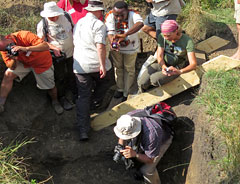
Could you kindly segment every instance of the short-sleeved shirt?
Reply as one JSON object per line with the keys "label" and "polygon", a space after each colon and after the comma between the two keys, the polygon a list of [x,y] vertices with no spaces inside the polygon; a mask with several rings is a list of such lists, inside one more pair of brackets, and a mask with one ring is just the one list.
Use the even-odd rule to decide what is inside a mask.
{"label": "short-sleeved shirt", "polygon": [[174,14],[178,15],[179,13],[180,15],[181,9],[181,5],[179,1],[180,0],[156,0],[152,3],[153,7],[151,10],[151,11],[153,15],[158,17],[160,16],[164,16]]}
{"label": "short-sleeved shirt", "polygon": [[[66,54],[67,58],[72,57],[73,55],[73,33],[72,26],[68,19],[63,15],[60,15],[57,21],[52,21],[47,18],[45,19],[46,21],[48,32],[48,42],[53,45],[60,49]],[[41,38],[45,37],[43,30],[43,20],[42,20],[38,23],[37,28],[37,35]]]}
{"label": "short-sleeved shirt", "polygon": [[[73,0],[73,5],[72,7],[68,0],[61,0],[57,3],[58,7],[62,8],[62,9],[70,14],[72,18],[74,24],[76,24],[78,21],[80,19],[86,15],[88,11],[84,9],[88,4],[88,0],[83,4],[82,4],[79,2],[77,2]],[[67,7],[65,3],[67,2]]]}
{"label": "short-sleeved shirt", "polygon": [[[114,17],[113,11],[112,10],[106,14],[105,19],[105,23],[107,27],[108,34],[114,34],[112,35],[119,34],[123,34],[127,32],[128,30],[132,28],[135,23],[139,22],[143,22],[143,20],[139,13],[134,10],[129,10],[128,19],[128,20],[122,22],[118,22]],[[120,46],[119,50],[121,53],[130,54],[134,53],[138,51],[139,51],[139,47],[140,45],[139,41],[138,32],[135,33],[127,36],[127,37],[125,41],[127,45],[128,46],[123,46],[125,47]]]}
{"label": "short-sleeved shirt", "polygon": [[235,6],[235,11],[234,18],[236,19],[236,23],[239,24],[240,24],[240,3],[239,5],[237,1],[239,0],[234,0]]}
{"label": "short-sleeved shirt", "polygon": [[[192,39],[187,35],[183,33],[180,39],[174,43],[165,39],[164,38],[162,32],[158,37],[158,46],[164,48],[165,51],[171,53],[171,52],[178,56],[179,60],[178,63],[181,64],[185,65],[188,60],[187,53],[190,52],[194,52],[194,43]],[[173,48],[174,50],[170,49]],[[166,60],[165,62],[167,62]]]}
{"label": "short-sleeved shirt", "polygon": [[[42,73],[47,70],[52,66],[52,59],[51,55],[49,51],[45,51],[39,52],[27,51],[29,52],[19,52],[18,59],[23,64],[25,68],[30,68],[30,67],[34,69],[35,73],[39,74]],[[34,46],[44,42],[43,40],[33,33],[28,31],[20,31],[11,34],[5,37],[12,39],[15,43],[16,45],[25,47]],[[3,60],[6,64],[12,59],[7,56],[7,51],[3,51],[1,52]]]}
{"label": "short-sleeved shirt", "polygon": [[[141,138],[140,147],[149,158],[153,158],[159,155],[160,147],[172,136],[164,130],[160,125],[159,123],[158,123],[153,119],[145,117],[140,117],[142,125]],[[128,113],[127,114],[131,116],[134,116],[134,114],[138,113],[143,110],[139,109],[137,110],[135,110]]]}
{"label": "short-sleeved shirt", "polygon": [[[76,25],[75,24],[73,39],[74,37],[74,52],[73,56],[74,60],[73,69],[74,69],[74,73],[79,73],[81,74],[86,73],[90,73],[99,72],[100,68],[99,56],[98,55],[97,48],[97,44],[106,44],[106,27],[103,22],[99,20],[96,16],[91,13],[87,13],[87,14],[84,18],[80,19]],[[105,67],[107,71],[111,68],[111,64],[107,57],[105,63]]]}

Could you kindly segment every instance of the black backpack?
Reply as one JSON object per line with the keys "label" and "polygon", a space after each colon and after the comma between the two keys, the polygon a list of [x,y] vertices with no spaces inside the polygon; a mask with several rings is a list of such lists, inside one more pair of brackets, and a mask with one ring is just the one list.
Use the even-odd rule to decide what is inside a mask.
{"label": "black backpack", "polygon": [[171,106],[170,106],[164,102],[160,102],[155,104],[154,105],[148,106],[141,111],[134,114],[131,116],[140,117],[145,117],[154,119],[157,123],[159,123],[162,128],[168,132],[173,136],[175,134],[174,130],[173,125],[177,117]]}

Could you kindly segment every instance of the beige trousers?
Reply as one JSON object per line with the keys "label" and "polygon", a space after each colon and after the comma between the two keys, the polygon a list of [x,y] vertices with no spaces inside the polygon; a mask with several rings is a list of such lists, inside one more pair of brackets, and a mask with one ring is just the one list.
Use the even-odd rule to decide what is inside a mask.
{"label": "beige trousers", "polygon": [[145,184],[161,184],[161,182],[156,167],[158,163],[171,144],[172,142],[172,137],[173,139],[172,135],[170,139],[169,139],[161,146],[159,154],[156,158],[155,156],[153,163],[149,164],[146,164],[141,167],[140,170],[142,173],[144,177]]}
{"label": "beige trousers", "polygon": [[133,54],[125,54],[115,51],[110,51],[110,54],[113,60],[113,63],[115,71],[115,79],[117,87],[117,90],[123,92],[123,94],[126,98],[129,93],[129,91],[133,84],[135,77],[135,65],[137,56],[137,52]]}

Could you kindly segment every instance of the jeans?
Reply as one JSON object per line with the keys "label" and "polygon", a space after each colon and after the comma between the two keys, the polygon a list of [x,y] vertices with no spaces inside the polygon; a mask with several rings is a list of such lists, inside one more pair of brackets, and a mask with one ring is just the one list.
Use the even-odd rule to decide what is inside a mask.
{"label": "jeans", "polygon": [[93,101],[102,102],[103,99],[109,87],[109,81],[110,81],[108,71],[104,78],[100,78],[100,76],[99,72],[94,72],[96,73],[76,74],[75,73],[78,92],[78,98],[76,101],[77,121],[77,126],[80,132],[81,133],[85,132],[87,134],[90,129],[90,106]]}

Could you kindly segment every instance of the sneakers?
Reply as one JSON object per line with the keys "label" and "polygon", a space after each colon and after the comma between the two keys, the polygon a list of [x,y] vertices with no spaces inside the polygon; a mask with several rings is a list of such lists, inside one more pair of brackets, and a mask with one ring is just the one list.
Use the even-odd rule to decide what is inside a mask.
{"label": "sneakers", "polygon": [[52,101],[52,106],[55,111],[58,115],[62,114],[64,111],[64,110],[58,101]]}
{"label": "sneakers", "polygon": [[2,104],[0,104],[0,113],[3,113],[4,111],[4,105]]}
{"label": "sneakers", "polygon": [[123,97],[123,92],[117,91],[115,91],[114,96],[114,98],[119,98]]}
{"label": "sneakers", "polygon": [[71,110],[73,107],[71,103],[65,98],[67,97],[61,97],[59,101],[60,101],[60,103],[64,109],[65,110]]}
{"label": "sneakers", "polygon": [[81,132],[79,138],[80,141],[87,141],[89,138],[87,133],[85,132]]}

